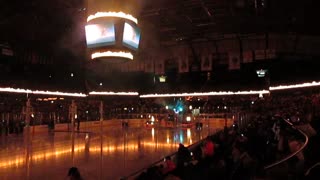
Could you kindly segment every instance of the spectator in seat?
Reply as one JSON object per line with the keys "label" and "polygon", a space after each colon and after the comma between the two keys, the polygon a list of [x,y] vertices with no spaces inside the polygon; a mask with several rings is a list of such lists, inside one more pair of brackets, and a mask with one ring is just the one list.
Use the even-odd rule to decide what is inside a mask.
{"label": "spectator in seat", "polygon": [[214,153],[215,145],[212,141],[209,136],[206,138],[206,140],[203,147],[203,152],[204,158],[209,157],[209,158],[213,157]]}
{"label": "spectator in seat", "polygon": [[78,169],[79,168],[74,167],[71,167],[68,172],[68,178],[71,180],[82,180],[82,178]]}
{"label": "spectator in seat", "polygon": [[191,162],[192,159],[190,151],[182,144],[180,142],[177,154],[177,167],[182,167],[186,166],[189,162]]}
{"label": "spectator in seat", "polygon": [[236,143],[233,148],[232,151],[233,164],[232,167],[231,175],[230,179],[239,180],[245,180],[250,179],[253,177],[256,167],[255,162],[252,158],[248,153],[244,145],[240,143]]}
{"label": "spectator in seat", "polygon": [[[290,162],[289,166],[293,167],[289,169],[293,170],[292,171],[289,175],[290,175],[299,179],[301,179],[303,176],[305,168],[305,156],[303,152],[302,151],[298,153],[297,153],[295,157]],[[290,139],[288,143],[289,144],[289,148],[291,153],[294,153],[300,150],[300,149],[303,145],[303,142],[300,141],[295,139]]]}
{"label": "spectator in seat", "polygon": [[176,167],[175,163],[172,161],[170,156],[167,156],[165,159],[165,165],[163,170],[163,174],[166,174],[174,170]]}

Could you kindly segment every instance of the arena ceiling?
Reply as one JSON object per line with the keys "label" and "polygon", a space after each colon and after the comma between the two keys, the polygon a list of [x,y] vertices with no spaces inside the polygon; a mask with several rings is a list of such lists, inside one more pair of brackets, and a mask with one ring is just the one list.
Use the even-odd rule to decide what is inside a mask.
{"label": "arena ceiling", "polygon": [[282,1],[274,0],[163,0],[157,1],[146,1],[139,15],[140,20],[151,24],[159,39],[164,44],[173,44],[180,41],[209,41],[219,39],[227,38],[231,35],[242,36],[259,33],[270,33],[274,32],[281,33],[290,33],[319,35],[319,28],[315,22],[317,18],[316,1],[280,0]]}
{"label": "arena ceiling", "polygon": [[24,1],[16,0],[12,0],[8,1],[0,1],[0,43],[7,43],[15,47],[33,48],[40,49],[51,49],[64,41],[67,37],[72,35],[72,31],[82,23],[80,19],[86,15],[82,0],[70,0],[66,1],[62,0],[45,0],[47,1],[37,0]]}
{"label": "arena ceiling", "polygon": [[[289,37],[288,46],[301,36],[310,35],[300,42],[301,46],[308,44],[304,41],[312,41],[307,48],[312,47],[319,52],[320,44],[318,18],[318,9],[319,1],[313,0],[300,1],[296,0],[135,0],[112,0],[108,1],[102,0],[33,0],[27,1],[12,0],[0,2],[0,44],[7,43],[15,48],[43,51],[48,51],[53,54],[57,51],[68,51],[75,55],[85,52],[85,47],[84,27],[87,15],[91,13],[88,8],[88,1],[99,1],[121,5],[125,4],[125,8],[131,13],[138,17],[140,26],[142,30],[142,48],[172,46],[182,44],[190,44],[200,42],[214,42],[229,38],[240,39],[248,36],[265,35],[274,33],[283,34]],[[277,67],[276,72],[282,72],[276,75],[281,77],[287,64],[285,61],[282,65],[269,63],[262,67]],[[289,72],[287,76],[300,73],[305,74],[300,65],[295,65]],[[214,69],[213,81],[220,78],[222,80],[226,79],[224,74],[218,75],[218,69]],[[63,76],[55,80],[59,83]],[[228,79],[234,79],[238,73]],[[310,74],[310,79],[314,78],[314,74]],[[255,69],[251,65],[248,69]],[[36,74],[32,69],[31,74]],[[203,79],[207,79],[205,73]],[[42,81],[52,82],[46,79]],[[274,73],[272,78],[276,79]],[[311,67],[307,66],[306,71]],[[190,79],[189,75],[186,79]]]}
{"label": "arena ceiling", "polygon": [[[145,34],[155,39],[163,45],[169,45],[182,42],[203,41],[209,41],[226,38],[233,36],[242,36],[259,33],[270,33],[274,32],[318,35],[319,32],[317,9],[319,2],[315,0],[302,1],[294,0],[186,0],[138,0],[134,2],[125,0],[111,1],[102,1],[104,2],[116,4],[127,4],[126,9],[136,15],[140,21]],[[39,48],[43,48],[43,43],[47,46],[58,46],[72,40],[71,44],[84,43],[83,28],[88,11],[88,2],[97,0],[45,0],[47,1],[37,0],[24,1],[16,0],[10,0],[0,2],[0,41],[8,41],[12,44],[28,44]]]}

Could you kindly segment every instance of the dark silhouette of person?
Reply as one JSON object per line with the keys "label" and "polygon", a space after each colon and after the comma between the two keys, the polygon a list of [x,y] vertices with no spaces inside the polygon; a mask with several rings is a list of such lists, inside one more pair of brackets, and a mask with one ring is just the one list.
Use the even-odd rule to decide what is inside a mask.
{"label": "dark silhouette of person", "polygon": [[68,172],[68,176],[70,180],[82,180],[82,178],[78,169],[79,168],[73,167],[71,167]]}
{"label": "dark silhouette of person", "polygon": [[176,167],[175,163],[172,161],[170,156],[166,156],[168,157],[165,157],[165,166],[162,170],[163,175],[164,174],[167,174],[174,170]]}
{"label": "dark silhouette of person", "polygon": [[183,167],[187,165],[192,159],[189,149],[182,144],[180,142],[177,154],[177,167]]}
{"label": "dark silhouette of person", "polygon": [[77,118],[77,131],[81,130],[80,129],[80,118]]}

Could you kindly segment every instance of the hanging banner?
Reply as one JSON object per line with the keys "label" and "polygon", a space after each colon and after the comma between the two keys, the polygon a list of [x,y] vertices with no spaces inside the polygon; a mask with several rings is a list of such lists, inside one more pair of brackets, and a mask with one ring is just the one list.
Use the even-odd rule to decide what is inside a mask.
{"label": "hanging banner", "polygon": [[266,58],[269,59],[275,59],[277,57],[276,54],[276,50],[274,49],[267,49],[266,52]]}
{"label": "hanging banner", "polygon": [[253,60],[253,52],[251,51],[244,51],[243,54],[243,63],[251,63]]}
{"label": "hanging banner", "polygon": [[6,48],[2,48],[2,55],[9,56],[13,56],[14,54],[12,49]]}
{"label": "hanging banner", "polygon": [[155,66],[155,74],[160,75],[164,74],[165,73],[164,70],[164,59],[160,58],[162,59],[157,60]]}
{"label": "hanging banner", "polygon": [[179,73],[184,73],[189,72],[189,60],[187,56],[181,57],[180,55],[179,60]]}
{"label": "hanging banner", "polygon": [[31,55],[31,63],[33,64],[37,64],[39,59],[38,58],[38,54],[34,52],[32,52]]}
{"label": "hanging banner", "polygon": [[265,60],[266,58],[265,50],[255,50],[255,60]]}
{"label": "hanging banner", "polygon": [[240,69],[240,57],[239,53],[229,53],[229,61],[228,66],[229,64],[229,70],[235,70]]}
{"label": "hanging banner", "polygon": [[204,54],[201,58],[201,71],[211,71],[212,69],[212,56],[211,54],[207,55],[209,54],[205,55]]}

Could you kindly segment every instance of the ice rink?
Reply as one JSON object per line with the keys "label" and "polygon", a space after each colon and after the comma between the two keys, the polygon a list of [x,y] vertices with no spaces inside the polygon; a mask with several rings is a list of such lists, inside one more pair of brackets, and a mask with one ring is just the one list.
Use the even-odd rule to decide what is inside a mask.
{"label": "ice rink", "polygon": [[30,179],[36,180],[41,179],[55,180],[58,179],[66,179],[68,170],[72,166],[78,167],[83,178],[87,180],[106,179],[114,180],[132,173],[176,151],[179,143],[190,145],[206,137],[209,133],[211,134],[224,127],[224,120],[207,120],[202,130],[196,130],[195,127],[190,128],[174,127],[145,127],[143,120],[129,120],[129,128],[122,128],[120,120],[110,120],[104,121],[102,125],[98,122],[81,124],[80,129],[81,133],[77,133],[67,132],[67,127],[62,127],[55,132],[48,132],[47,127],[31,127],[25,130],[24,134],[4,136],[1,136],[0,147],[0,180],[7,180]]}

